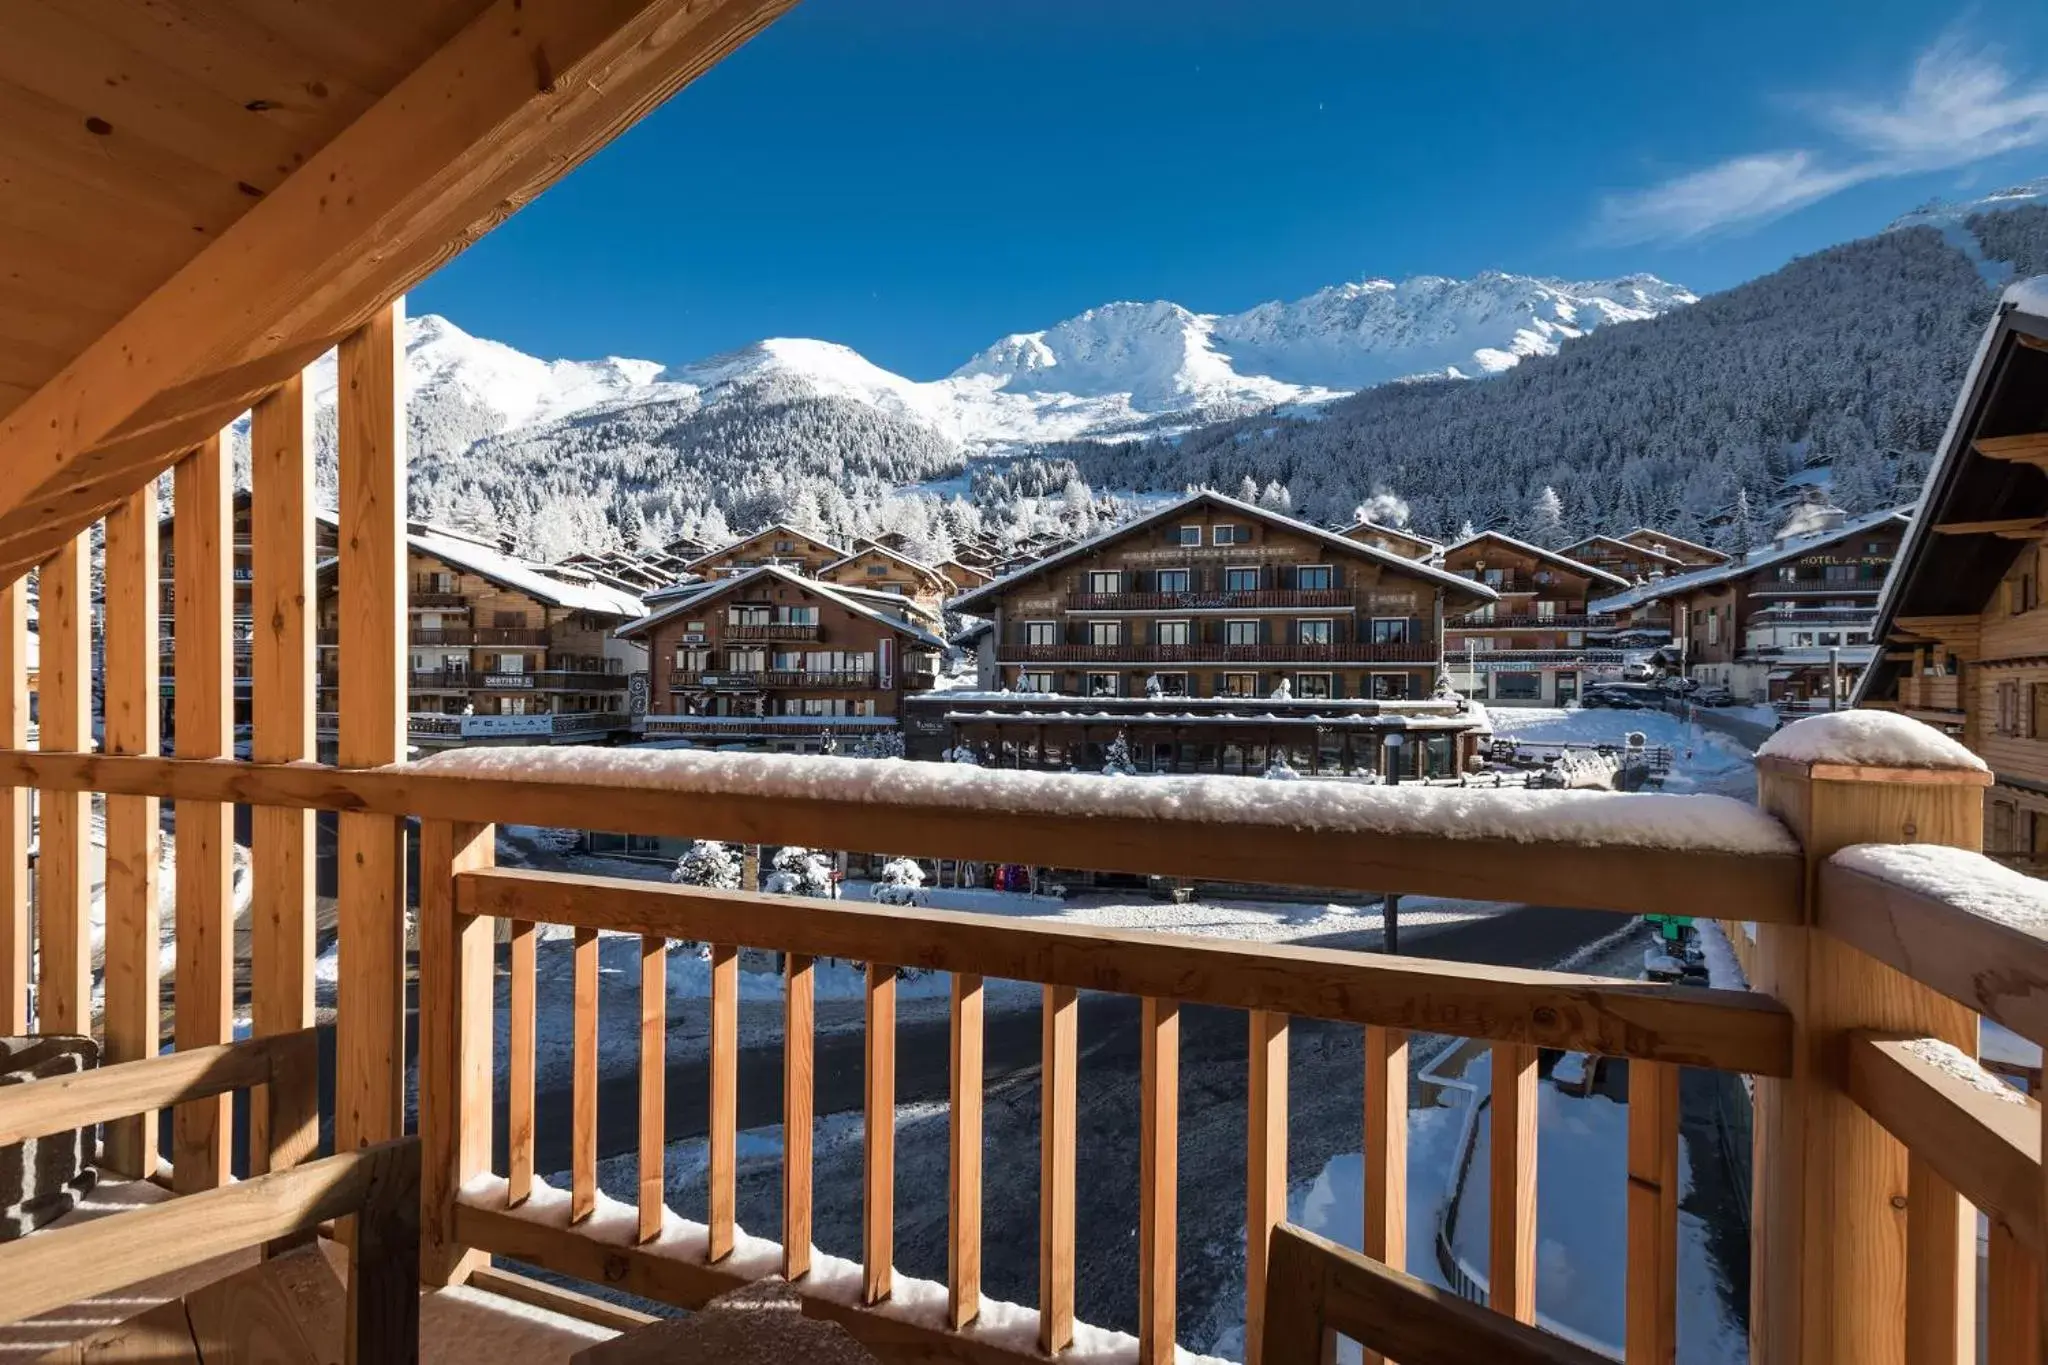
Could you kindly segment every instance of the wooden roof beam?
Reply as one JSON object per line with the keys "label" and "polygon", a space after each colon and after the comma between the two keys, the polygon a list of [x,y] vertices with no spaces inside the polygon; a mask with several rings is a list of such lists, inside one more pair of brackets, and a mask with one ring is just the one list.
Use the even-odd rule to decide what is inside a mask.
{"label": "wooden roof beam", "polygon": [[1979,455],[1988,459],[2040,465],[2048,464],[2048,432],[1992,437],[1980,437],[1973,443]]}
{"label": "wooden roof beam", "polygon": [[0,423],[0,464],[11,476],[0,488],[0,581],[15,576],[171,463],[204,431],[231,417],[488,230],[788,8],[795,0],[498,0]]}
{"label": "wooden roof beam", "polygon": [[2038,516],[1994,520],[1937,523],[1931,529],[1938,535],[1991,535],[2011,537],[2018,533],[2021,538],[2030,538],[2048,528],[2048,522]]}

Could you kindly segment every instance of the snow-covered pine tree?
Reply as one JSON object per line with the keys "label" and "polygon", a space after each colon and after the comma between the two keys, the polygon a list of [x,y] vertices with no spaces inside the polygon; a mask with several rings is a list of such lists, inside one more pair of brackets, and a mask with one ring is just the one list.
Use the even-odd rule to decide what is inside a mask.
{"label": "snow-covered pine tree", "polygon": [[1531,542],[1545,548],[1555,548],[1564,543],[1564,512],[1562,499],[1553,486],[1544,485],[1533,503],[1528,516],[1527,535]]}
{"label": "snow-covered pine tree", "polygon": [[1131,755],[1126,734],[1120,730],[1105,751],[1104,774],[1113,776],[1122,775],[1136,775],[1137,771]]}
{"label": "snow-covered pine tree", "polygon": [[769,893],[827,898],[831,893],[831,865],[825,854],[799,846],[786,846],[777,850],[771,862],[771,871],[764,880],[764,887]]}
{"label": "snow-covered pine tree", "polygon": [[678,860],[670,878],[672,882],[684,885],[727,890],[741,889],[742,859],[738,846],[718,841],[697,840],[693,842]]}

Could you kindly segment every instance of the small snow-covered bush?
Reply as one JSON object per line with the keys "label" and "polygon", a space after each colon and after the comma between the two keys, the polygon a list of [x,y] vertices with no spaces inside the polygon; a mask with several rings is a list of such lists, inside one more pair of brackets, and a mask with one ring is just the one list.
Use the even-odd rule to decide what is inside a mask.
{"label": "small snow-covered bush", "polygon": [[741,885],[743,862],[738,846],[717,841],[698,840],[693,842],[680,858],[671,874],[671,881],[678,884],[737,891]]}
{"label": "small snow-covered bush", "polygon": [[772,894],[795,895],[825,898],[830,896],[832,886],[830,862],[824,854],[799,846],[785,846],[777,851],[771,862],[771,871],[764,880],[764,888]]}
{"label": "small snow-covered bush", "polygon": [[972,766],[979,766],[979,758],[971,747],[964,743],[954,748],[946,750],[944,756],[950,762]]}
{"label": "small snow-covered bush", "polygon": [[895,886],[922,887],[926,878],[921,866],[912,858],[893,858],[882,866],[880,877],[884,883]]}
{"label": "small snow-covered bush", "polygon": [[1265,778],[1275,780],[1297,780],[1300,776],[1297,770],[1291,767],[1283,755],[1276,755],[1269,764],[1263,774]]}
{"label": "small snow-covered bush", "polygon": [[890,730],[862,736],[856,741],[848,752],[852,757],[866,759],[904,758],[905,754],[904,740],[900,731]]}
{"label": "small snow-covered bush", "polygon": [[1291,683],[1284,677],[1269,695],[1271,699],[1280,700],[1292,700]]}

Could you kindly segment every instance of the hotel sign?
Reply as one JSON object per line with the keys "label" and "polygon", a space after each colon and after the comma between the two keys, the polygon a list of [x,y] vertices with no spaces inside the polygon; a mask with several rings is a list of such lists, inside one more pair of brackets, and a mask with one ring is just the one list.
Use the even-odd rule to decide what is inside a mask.
{"label": "hotel sign", "polygon": [[532,675],[520,673],[513,674],[498,673],[483,675],[482,684],[486,689],[505,690],[532,689],[535,685],[535,680]]}

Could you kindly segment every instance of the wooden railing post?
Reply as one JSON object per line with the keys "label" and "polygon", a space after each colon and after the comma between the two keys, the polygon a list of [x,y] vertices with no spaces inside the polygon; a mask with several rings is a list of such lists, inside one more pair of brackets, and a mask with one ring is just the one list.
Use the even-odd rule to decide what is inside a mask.
{"label": "wooden railing post", "polygon": [[[89,793],[75,790],[45,790],[39,793],[40,812],[37,866],[37,1031],[49,1033],[87,1033],[91,1031],[89,932]],[[90,702],[91,691],[89,533],[78,534],[40,567],[39,578],[40,669],[39,674],[40,748],[57,751],[83,751],[92,749]]]}
{"label": "wooden railing post", "polygon": [[[18,1035],[28,1032],[32,948],[29,913],[29,789],[17,786],[0,789],[0,1033]],[[0,743],[17,750],[27,749],[29,720],[27,656],[27,580],[22,575],[0,589]]]}
{"label": "wooden railing post", "polygon": [[421,827],[418,1123],[423,1147],[421,1281],[438,1286],[462,1281],[489,1257],[460,1244],[454,1227],[456,1198],[464,1183],[489,1169],[491,1146],[493,921],[456,910],[455,878],[460,874],[494,865],[495,826],[428,820]]}
{"label": "wooden railing post", "polygon": [[[1815,928],[1759,923],[1752,986],[1782,1001],[1795,1016],[1792,1077],[1756,1079],[1751,1358],[1758,1365],[1897,1365],[1904,1360],[1909,1177],[1906,1150],[1852,1102],[1846,1092],[1846,1031],[1864,1027],[1940,1038],[1976,1055],[1976,1018],[1970,1011]],[[1910,842],[1981,848],[1983,793],[1990,774],[1974,768],[1886,768],[1788,760],[1767,755],[1758,761],[1760,806],[1782,819],[1803,847],[1810,921],[1817,868],[1834,852],[1850,844]],[[1958,1268],[1975,1265],[1974,1246],[1954,1259]]]}
{"label": "wooden railing post", "polygon": [[[340,705],[337,756],[343,767],[374,767],[403,760],[406,751],[405,522],[404,310],[396,300],[343,340],[338,351],[339,607]],[[340,953],[335,1132],[338,1152],[397,1137],[403,1125],[404,952],[405,869],[402,822],[387,815],[342,811],[337,822]]]}

